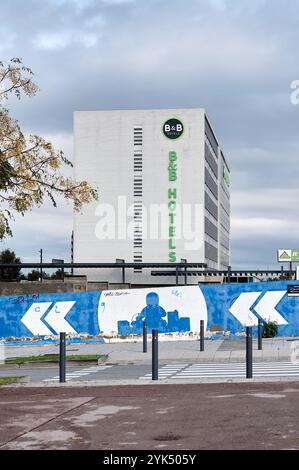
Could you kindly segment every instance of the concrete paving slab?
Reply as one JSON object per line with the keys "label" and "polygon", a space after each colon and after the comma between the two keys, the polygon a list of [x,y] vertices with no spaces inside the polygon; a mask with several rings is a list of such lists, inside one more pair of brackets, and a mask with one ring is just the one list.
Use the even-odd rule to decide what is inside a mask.
{"label": "concrete paving slab", "polygon": [[[5,432],[1,434],[0,449],[6,450],[51,449],[103,449],[107,450],[122,449],[178,450],[183,449],[264,449],[299,449],[299,381],[259,383],[255,382],[232,383],[175,384],[161,384],[99,387],[73,386],[37,388],[0,388],[0,400]],[[10,422],[16,424],[11,427]]]}

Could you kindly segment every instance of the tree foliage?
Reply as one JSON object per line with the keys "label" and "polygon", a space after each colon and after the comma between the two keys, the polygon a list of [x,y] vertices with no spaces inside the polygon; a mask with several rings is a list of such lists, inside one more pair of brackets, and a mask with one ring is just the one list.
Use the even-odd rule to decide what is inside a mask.
{"label": "tree foliage", "polygon": [[[36,269],[32,269],[29,273],[28,271],[27,277],[26,275],[24,276],[23,277],[24,280],[33,281],[39,281],[41,275],[40,270]],[[47,273],[43,271],[42,275],[43,277],[43,279],[47,279],[49,277]]]}
{"label": "tree foliage", "polygon": [[91,187],[87,181],[75,181],[62,173],[63,167],[73,165],[64,155],[62,151],[55,150],[52,144],[38,135],[25,136],[17,120],[11,117],[8,109],[3,105],[11,95],[15,95],[20,100],[22,93],[30,97],[37,93],[38,88],[33,79],[33,72],[29,67],[25,67],[19,58],[14,58],[8,63],[0,62],[0,240],[11,234],[10,222],[16,212],[23,214],[36,206],[40,206],[48,197],[56,208],[57,196],[61,195],[74,203],[74,211],[79,211],[84,203],[88,203],[97,198],[97,190]]}
{"label": "tree foliage", "polygon": [[278,326],[277,322],[268,320],[270,321],[264,323],[263,336],[265,338],[272,338],[278,335]]}
{"label": "tree foliage", "polygon": [[[15,280],[19,280],[20,276],[21,268],[16,266],[15,268],[10,268],[8,269],[4,268],[0,269],[0,280],[9,281]],[[0,253],[0,263],[11,264],[17,264],[21,263],[21,262],[20,258],[16,257],[16,256],[15,252],[8,249],[4,250]]]}

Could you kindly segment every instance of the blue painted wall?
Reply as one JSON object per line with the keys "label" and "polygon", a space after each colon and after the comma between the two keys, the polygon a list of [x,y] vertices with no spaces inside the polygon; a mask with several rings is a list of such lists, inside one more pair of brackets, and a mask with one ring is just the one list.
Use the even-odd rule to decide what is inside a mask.
{"label": "blue painted wall", "polygon": [[[0,297],[0,338],[11,337],[27,337],[34,336],[26,327],[22,322],[21,319],[32,304],[39,302],[52,302],[52,306],[56,301],[76,301],[76,303],[66,316],[65,319],[78,333],[82,332],[92,335],[97,335],[99,332],[99,328],[97,314],[98,305],[100,296],[100,292],[86,292],[82,293],[40,294],[33,295],[5,296]],[[57,333],[47,324],[48,329],[54,334]],[[43,320],[46,316],[48,312],[40,319]]]}
{"label": "blue painted wall", "polygon": [[[254,309],[265,293],[271,291],[284,291],[285,293],[275,308],[289,324],[279,326],[279,336],[299,336],[299,297],[288,297],[286,293],[287,285],[299,283],[298,281],[279,281],[277,282],[265,282],[248,284],[206,285],[200,287],[194,286],[187,287],[187,289],[200,289],[205,299],[207,310],[207,329],[217,325],[225,330],[229,330],[233,333],[244,331],[244,326],[228,311],[242,292],[260,292],[260,295],[252,306],[251,311],[258,317]],[[86,292],[80,293],[43,294],[0,297],[0,338],[15,337],[33,337],[32,332],[20,321],[33,303],[44,302],[52,302],[51,307],[57,302],[75,301],[76,302],[64,318],[77,333],[88,333],[96,336],[101,330],[101,315],[98,316],[98,309],[101,296],[101,292]],[[54,335],[58,333],[45,320],[49,312],[48,310],[40,319]],[[186,323],[182,322],[176,322],[173,331],[186,331]],[[132,324],[132,312],[127,312],[128,317],[125,319],[126,311],[122,320]],[[142,297],[140,305],[144,306],[144,295],[139,288],[133,292]],[[184,316],[188,318],[190,312],[184,310]]]}
{"label": "blue painted wall", "polygon": [[[202,286],[201,289],[204,295],[206,301],[208,312],[208,330],[213,325],[218,325],[222,326],[224,330],[229,330],[233,333],[244,331],[246,330],[235,317],[231,314],[229,310],[242,292],[260,292],[261,294],[257,299],[252,306],[251,311],[255,313],[254,308],[262,298],[262,294],[271,291],[287,291],[287,284],[299,284],[299,281],[277,281],[273,282],[262,282],[243,284],[235,284],[237,283],[219,285],[215,286],[211,285]],[[286,292],[275,308],[288,323],[288,325],[278,325],[278,336],[299,336],[299,297],[289,297]],[[257,332],[257,328],[254,327],[253,332],[255,335]]]}

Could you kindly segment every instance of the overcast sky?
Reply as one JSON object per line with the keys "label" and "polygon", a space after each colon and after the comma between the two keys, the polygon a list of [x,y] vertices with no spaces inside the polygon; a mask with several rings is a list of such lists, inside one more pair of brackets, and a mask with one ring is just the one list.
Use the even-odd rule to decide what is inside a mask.
{"label": "overcast sky", "polygon": [[[40,134],[50,139],[71,158],[72,154],[72,112],[83,109],[205,107],[230,165],[232,177],[232,264],[234,268],[279,266],[275,262],[277,248],[299,248],[299,195],[298,180],[299,126],[299,107],[290,102],[291,82],[299,78],[298,59],[299,29],[299,2],[275,0],[19,0],[0,0],[0,60],[7,60],[16,56],[33,69],[41,92],[34,98],[11,104],[12,114],[18,118],[27,132]],[[11,247],[26,261],[38,261],[38,249],[43,248],[46,260],[56,257],[70,258],[69,243],[72,226],[71,207],[63,203],[55,210],[49,205],[17,219],[13,226],[14,238],[1,243],[0,248]]]}

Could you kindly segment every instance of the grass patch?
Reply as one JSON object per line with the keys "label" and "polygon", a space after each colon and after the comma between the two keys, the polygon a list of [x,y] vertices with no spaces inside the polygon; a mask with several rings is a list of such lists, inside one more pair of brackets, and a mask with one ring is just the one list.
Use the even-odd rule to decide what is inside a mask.
{"label": "grass patch", "polygon": [[[20,364],[30,362],[44,362],[48,361],[55,362],[59,363],[59,354],[48,354],[44,355],[34,356],[19,357],[6,359],[5,364]],[[66,358],[69,361],[88,361],[97,360],[105,356],[104,355],[96,354],[82,355],[84,354],[78,354],[76,355],[67,355]]]}
{"label": "grass patch", "polygon": [[16,383],[20,381],[21,377],[17,376],[9,376],[5,377],[0,377],[0,386],[3,385],[8,385],[14,383]]}

